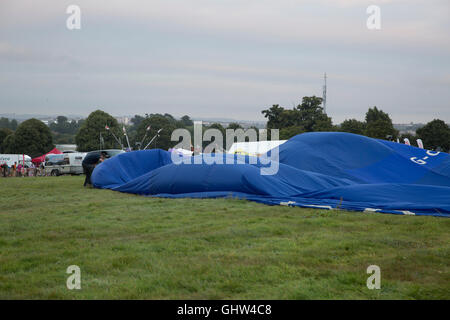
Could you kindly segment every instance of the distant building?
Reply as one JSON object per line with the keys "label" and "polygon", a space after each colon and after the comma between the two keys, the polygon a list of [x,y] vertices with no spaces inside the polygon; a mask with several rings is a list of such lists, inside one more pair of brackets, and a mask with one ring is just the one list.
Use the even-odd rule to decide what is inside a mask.
{"label": "distant building", "polygon": [[416,130],[424,126],[424,124],[420,123],[410,123],[408,124],[393,124],[394,128],[398,130],[399,130],[400,134],[410,134],[414,135],[416,134]]}
{"label": "distant building", "polygon": [[115,117],[115,118],[118,122],[119,124],[128,125],[130,124],[131,120],[131,118],[127,116],[122,116],[124,117]]}

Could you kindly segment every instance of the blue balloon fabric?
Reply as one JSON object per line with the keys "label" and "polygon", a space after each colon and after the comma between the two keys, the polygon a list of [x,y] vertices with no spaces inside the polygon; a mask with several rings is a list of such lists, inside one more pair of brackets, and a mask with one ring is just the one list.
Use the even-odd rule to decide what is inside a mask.
{"label": "blue balloon fabric", "polygon": [[131,152],[120,154],[97,166],[91,177],[94,187],[148,196],[172,198],[208,198],[233,197],[267,204],[329,209],[339,209],[412,215],[425,215],[450,217],[450,155],[442,152],[435,152],[401,144],[348,133],[328,132],[316,132],[297,135],[280,146],[259,158],[239,155],[221,154],[207,154],[190,157],[182,156],[158,149]]}

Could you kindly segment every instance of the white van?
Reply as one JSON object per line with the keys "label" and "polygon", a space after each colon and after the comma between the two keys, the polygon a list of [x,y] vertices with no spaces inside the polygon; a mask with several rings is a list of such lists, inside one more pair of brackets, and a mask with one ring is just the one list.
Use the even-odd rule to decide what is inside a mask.
{"label": "white van", "polygon": [[46,175],[58,176],[64,174],[78,175],[83,173],[82,162],[87,153],[81,153],[75,152],[77,153],[51,154],[46,156],[44,166]]}
{"label": "white van", "polygon": [[[17,166],[18,165],[21,164],[26,166],[24,167],[30,167],[32,162],[30,161],[32,160],[30,156],[22,154],[0,154],[0,164],[6,163],[10,168],[15,162]],[[24,162],[25,159],[25,164]]]}

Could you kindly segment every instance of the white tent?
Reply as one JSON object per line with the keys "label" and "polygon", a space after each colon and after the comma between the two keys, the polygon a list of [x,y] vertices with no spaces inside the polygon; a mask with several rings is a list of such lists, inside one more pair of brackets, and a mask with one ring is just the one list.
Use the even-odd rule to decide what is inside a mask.
{"label": "white tent", "polygon": [[270,150],[282,144],[288,140],[276,140],[272,141],[268,140],[268,141],[244,142],[237,142],[233,144],[227,152],[229,154],[238,154],[254,156],[260,156],[266,153]]}
{"label": "white tent", "polygon": [[0,154],[0,164],[6,163],[8,166],[12,166],[14,163],[19,164],[24,164],[23,160],[25,160],[25,165],[29,167],[30,165],[31,167],[31,160],[32,160],[30,156],[22,154]]}
{"label": "white tent", "polygon": [[182,148],[172,148],[174,149],[169,149],[169,152],[175,152],[181,155],[192,156],[193,152]]}

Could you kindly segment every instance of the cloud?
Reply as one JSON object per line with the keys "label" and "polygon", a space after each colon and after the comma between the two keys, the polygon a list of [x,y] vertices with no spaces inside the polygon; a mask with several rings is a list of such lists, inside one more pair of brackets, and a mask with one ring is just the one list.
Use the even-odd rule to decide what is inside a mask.
{"label": "cloud", "polygon": [[[279,0],[226,0],[153,0],[149,1],[129,0],[98,0],[94,1],[80,0],[76,2],[82,9],[83,28],[89,28],[91,24],[101,22],[107,24],[122,24],[139,23],[144,30],[147,26],[157,26],[171,30],[195,32],[203,34],[212,34],[224,37],[233,37],[263,40],[279,43],[286,42],[295,43],[306,41],[314,43],[367,44],[371,35],[365,25],[367,17],[365,10],[373,1],[359,0],[321,0],[317,1]],[[443,32],[440,23],[448,21],[446,14],[438,9],[448,4],[440,0],[428,1],[426,6],[419,0],[385,0],[376,2],[382,8],[382,20],[383,26],[377,38],[379,46],[397,47],[421,43],[425,45],[439,45],[449,51],[449,31]],[[7,2],[3,9],[2,24],[21,26],[45,24],[59,19],[61,27],[67,16],[64,9],[73,1],[61,1],[41,0],[37,11],[31,1],[18,0]]]}
{"label": "cloud", "polygon": [[[76,0],[82,12],[82,28],[79,32],[66,30],[66,7],[75,3],[71,0],[51,1],[6,0],[0,3],[0,28],[6,31],[0,43],[0,70],[8,79],[0,90],[0,108],[13,105],[23,108],[34,101],[41,108],[75,108],[89,111],[92,105],[102,105],[114,112],[123,112],[122,105],[127,104],[137,112],[154,104],[166,110],[192,110],[192,114],[209,113],[224,117],[224,104],[233,104],[236,118],[258,116],[262,107],[277,103],[289,106],[304,95],[321,95],[322,76],[325,71],[329,74],[329,91],[328,108],[337,122],[363,114],[368,106],[377,105],[400,119],[402,114],[412,119],[423,118],[401,110],[423,110],[419,108],[431,100],[438,116],[450,118],[444,107],[450,96],[445,87],[448,83],[450,43],[450,26],[447,14],[449,3],[443,0],[427,1],[426,5],[420,0],[397,0],[375,1],[382,8],[382,30],[372,31],[366,29],[366,8],[374,1],[358,0],[213,0],[153,0],[149,1],[127,0]],[[43,97],[49,97],[49,102],[39,104]]]}
{"label": "cloud", "polygon": [[79,65],[78,59],[66,54],[62,54],[54,53],[48,50],[43,50],[18,46],[5,42],[0,42],[0,62],[17,63],[25,63],[46,64],[50,63],[59,65],[63,64],[75,66]]}

